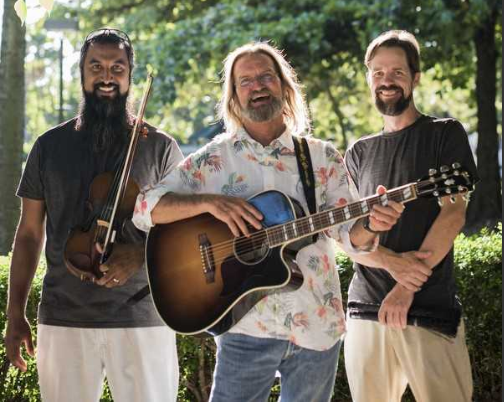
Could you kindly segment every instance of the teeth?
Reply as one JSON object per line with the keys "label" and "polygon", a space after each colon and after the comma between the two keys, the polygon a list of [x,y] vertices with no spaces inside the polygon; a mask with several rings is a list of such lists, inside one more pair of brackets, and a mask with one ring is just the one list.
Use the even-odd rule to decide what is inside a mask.
{"label": "teeth", "polygon": [[99,87],[99,90],[105,92],[111,92],[115,90],[115,87]]}

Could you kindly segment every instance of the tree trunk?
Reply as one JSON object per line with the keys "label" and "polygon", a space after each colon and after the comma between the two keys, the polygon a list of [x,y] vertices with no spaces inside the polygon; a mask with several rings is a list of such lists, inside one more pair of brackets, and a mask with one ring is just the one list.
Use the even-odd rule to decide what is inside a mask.
{"label": "tree trunk", "polygon": [[2,42],[0,60],[0,203],[0,255],[6,254],[10,251],[19,215],[20,203],[15,194],[20,175],[23,158],[22,152],[24,127],[25,103],[24,61],[25,55],[25,27],[21,23],[14,10],[15,0],[4,0]]}
{"label": "tree trunk", "polygon": [[501,179],[499,174],[498,155],[497,111],[495,106],[496,96],[496,84],[497,80],[496,71],[497,53],[495,45],[495,29],[498,13],[496,8],[475,32],[474,38],[477,60],[476,93],[478,123],[477,127],[478,135],[477,158],[480,181],[471,197],[466,224],[466,232],[473,233],[486,226],[491,228],[502,219],[502,204]]}
{"label": "tree trunk", "polygon": [[326,92],[331,102],[332,108],[338,119],[339,123],[342,133],[342,143],[338,148],[343,155],[348,147],[347,130],[346,131],[345,117],[340,108],[339,107],[339,103],[333,95],[329,86],[326,87]]}

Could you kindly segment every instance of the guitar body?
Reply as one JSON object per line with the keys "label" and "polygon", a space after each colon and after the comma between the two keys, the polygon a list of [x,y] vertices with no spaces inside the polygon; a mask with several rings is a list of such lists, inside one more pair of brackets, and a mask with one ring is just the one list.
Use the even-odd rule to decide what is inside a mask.
{"label": "guitar body", "polygon": [[[265,243],[265,236],[254,236],[254,231],[249,239],[243,237],[235,238],[225,223],[207,213],[191,218],[153,227],[147,236],[146,259],[150,289],[157,311],[166,324],[178,333],[193,335],[205,332],[214,336],[224,333],[240,320],[257,302],[273,291],[291,291],[300,287],[303,281],[294,259],[298,249],[309,243],[310,238],[270,249]],[[277,191],[266,191],[247,200],[264,215],[262,223],[265,228],[288,222],[304,215],[302,208],[296,201]],[[207,246],[211,246],[210,252],[201,251]]]}

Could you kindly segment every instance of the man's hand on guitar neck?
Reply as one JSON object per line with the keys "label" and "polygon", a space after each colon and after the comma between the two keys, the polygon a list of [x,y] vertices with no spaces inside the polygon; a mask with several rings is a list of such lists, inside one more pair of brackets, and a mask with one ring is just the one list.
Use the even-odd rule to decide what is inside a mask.
{"label": "man's hand on guitar neck", "polygon": [[[369,220],[366,224],[367,217],[358,221],[358,223],[353,226],[350,235],[351,241],[354,246],[363,248],[376,240],[377,233],[390,230],[397,222],[405,208],[403,204],[392,201],[388,201],[387,206],[379,205],[374,205],[369,217]],[[386,193],[386,188],[382,186],[378,186],[377,190],[377,194],[382,194]]]}

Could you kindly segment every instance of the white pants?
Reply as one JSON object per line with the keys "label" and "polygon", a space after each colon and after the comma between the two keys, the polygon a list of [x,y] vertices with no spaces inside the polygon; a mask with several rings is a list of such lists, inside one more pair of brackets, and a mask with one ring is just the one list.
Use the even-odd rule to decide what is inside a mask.
{"label": "white pants", "polygon": [[407,326],[405,330],[391,328],[372,321],[355,319],[347,319],[347,332],[344,343],[345,366],[353,402],[400,402],[408,383],[417,402],[470,402],[472,398],[473,384],[469,357],[465,341],[465,333],[463,320],[459,326],[456,338],[451,338],[419,327]]}
{"label": "white pants", "polygon": [[114,402],[175,402],[177,397],[179,373],[175,337],[175,333],[166,327],[123,328],[103,329],[62,327],[58,326],[38,325],[37,346],[37,364],[40,388],[43,401],[50,402],[98,402],[102,393],[103,381],[106,375]]}

